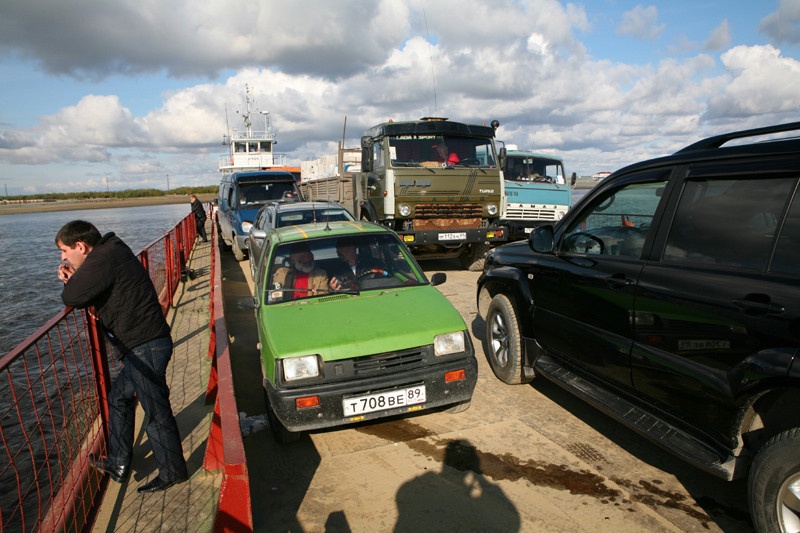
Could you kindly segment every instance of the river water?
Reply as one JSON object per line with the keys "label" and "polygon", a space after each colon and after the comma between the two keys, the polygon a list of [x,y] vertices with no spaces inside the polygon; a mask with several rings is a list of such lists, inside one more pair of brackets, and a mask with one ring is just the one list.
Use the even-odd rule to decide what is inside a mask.
{"label": "river water", "polygon": [[102,234],[113,231],[136,253],[172,229],[179,221],[190,213],[188,198],[186,203],[139,207],[97,209],[4,215],[0,216],[0,358],[38,329],[64,307],[60,297],[63,284],[57,277],[57,268],[60,262],[60,252],[54,241],[56,233],[66,222],[76,219],[86,220],[94,224]]}

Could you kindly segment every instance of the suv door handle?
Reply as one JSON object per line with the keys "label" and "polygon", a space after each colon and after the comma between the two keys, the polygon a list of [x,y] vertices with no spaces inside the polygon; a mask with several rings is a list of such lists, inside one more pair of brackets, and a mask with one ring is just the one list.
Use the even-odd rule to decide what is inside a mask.
{"label": "suv door handle", "polygon": [[619,273],[608,277],[605,281],[608,286],[613,289],[620,289],[634,284],[634,281],[630,279],[624,274]]}
{"label": "suv door handle", "polygon": [[745,298],[732,300],[733,304],[742,310],[745,314],[753,316],[759,316],[769,314],[777,314],[785,312],[785,306],[772,302],[770,297],[765,294],[748,294]]}

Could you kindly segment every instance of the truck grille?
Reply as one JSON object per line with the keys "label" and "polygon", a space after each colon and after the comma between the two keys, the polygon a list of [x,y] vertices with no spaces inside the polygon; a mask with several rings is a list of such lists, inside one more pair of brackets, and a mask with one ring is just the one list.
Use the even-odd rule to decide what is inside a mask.
{"label": "truck grille", "polygon": [[483,210],[482,204],[417,204],[415,208],[415,216],[417,219],[448,218],[482,218]]}
{"label": "truck grille", "polygon": [[512,220],[556,220],[556,213],[555,209],[525,208],[507,206],[506,211],[506,218]]}

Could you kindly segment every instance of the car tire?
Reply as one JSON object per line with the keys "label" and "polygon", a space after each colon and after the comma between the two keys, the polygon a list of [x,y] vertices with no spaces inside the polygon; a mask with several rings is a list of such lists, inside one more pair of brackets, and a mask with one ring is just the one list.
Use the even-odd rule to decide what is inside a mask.
{"label": "car tire", "polygon": [[468,400],[463,402],[456,404],[448,409],[446,410],[450,414],[455,414],[463,412],[469,409],[472,400]]}
{"label": "car tire", "polygon": [[486,320],[486,338],[488,350],[487,356],[493,371],[498,378],[508,384],[519,384],[527,382],[533,379],[523,375],[522,354],[522,349],[517,318],[512,303],[505,294],[497,294],[493,298],[488,309]]}
{"label": "car tire", "polygon": [[487,243],[473,243],[468,245],[459,257],[459,259],[463,268],[470,271],[479,271],[483,270],[486,255],[490,249],[490,245]]}
{"label": "car tire", "polygon": [[267,410],[268,420],[271,432],[275,441],[281,444],[289,444],[297,442],[300,438],[302,434],[301,432],[295,432],[288,430],[282,422],[276,416],[271,406],[268,405]]}
{"label": "car tire", "polygon": [[245,253],[239,246],[235,238],[234,238],[233,242],[232,249],[235,259],[239,262],[243,261],[245,258]]}
{"label": "car tire", "polygon": [[793,428],[774,436],[761,447],[751,467],[748,482],[748,497],[752,520],[757,532],[781,532],[800,531],[800,428]]}

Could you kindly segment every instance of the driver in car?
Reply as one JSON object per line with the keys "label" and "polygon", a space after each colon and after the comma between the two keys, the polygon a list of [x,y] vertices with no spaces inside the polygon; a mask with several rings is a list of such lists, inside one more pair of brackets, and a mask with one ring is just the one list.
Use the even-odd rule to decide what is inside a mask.
{"label": "driver in car", "polygon": [[331,289],[335,290],[356,288],[356,282],[362,277],[374,272],[381,275],[386,275],[386,272],[375,261],[368,257],[364,257],[358,253],[356,242],[353,238],[345,237],[338,240],[336,246],[337,254],[341,262],[339,268],[331,278],[329,284]]}

